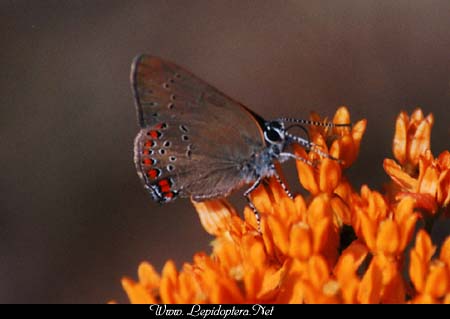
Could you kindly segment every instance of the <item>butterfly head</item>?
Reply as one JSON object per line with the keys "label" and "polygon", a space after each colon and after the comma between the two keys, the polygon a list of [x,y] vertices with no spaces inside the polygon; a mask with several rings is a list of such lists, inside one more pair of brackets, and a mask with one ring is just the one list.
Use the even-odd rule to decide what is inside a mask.
{"label": "butterfly head", "polygon": [[286,143],[286,130],[283,122],[276,120],[270,121],[265,123],[263,131],[264,135],[264,139],[267,146],[273,150],[277,154],[281,153],[285,147]]}
{"label": "butterfly head", "polygon": [[[333,157],[327,153],[321,150],[319,146],[311,141],[308,130],[303,125],[327,127],[329,128],[344,127],[350,128],[352,123],[346,123],[338,124],[330,122],[322,122],[291,118],[281,118],[279,119],[265,122],[263,133],[264,131],[264,138],[272,158],[277,158],[281,163],[289,158],[294,158],[299,160],[298,156],[291,152],[285,151],[287,147],[292,144],[296,144],[299,145],[308,151],[312,151],[323,157],[339,161],[339,159]],[[305,133],[305,138],[290,133],[289,130],[296,127],[299,128]],[[304,159],[299,159],[305,162],[310,163]]]}
{"label": "butterfly head", "polygon": [[[288,146],[294,143],[299,144],[304,147],[309,148],[310,144],[308,133],[306,129],[302,126],[297,124],[293,125],[287,126],[283,119],[274,120],[265,122],[263,131],[264,137],[265,142],[270,154],[274,157],[281,161],[285,160],[289,157],[286,157],[287,153],[285,151]],[[292,134],[287,131],[294,126],[298,126],[304,131],[306,135],[306,139],[300,137]]]}

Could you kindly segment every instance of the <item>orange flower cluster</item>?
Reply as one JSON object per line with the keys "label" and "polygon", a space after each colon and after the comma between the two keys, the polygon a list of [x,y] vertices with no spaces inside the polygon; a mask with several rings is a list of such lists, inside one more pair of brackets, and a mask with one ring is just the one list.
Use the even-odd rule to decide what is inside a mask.
{"label": "orange flower cluster", "polygon": [[[316,153],[295,148],[296,154],[318,164],[314,167],[298,160],[297,165],[300,183],[310,194],[307,198],[299,195],[290,199],[275,180],[269,180],[268,185],[262,185],[252,193],[252,200],[261,215],[261,231],[259,233],[254,213],[246,207],[243,220],[225,199],[197,203],[193,202],[205,230],[214,236],[212,254],[196,253],[192,263],[185,263],[179,271],[172,261],[168,261],[159,275],[150,264],[144,262],[138,268],[139,281],[123,278],[122,284],[132,303],[402,303],[450,303],[450,235],[442,245],[438,256],[427,231],[419,228],[419,219],[426,218],[434,221],[446,215],[440,213],[447,209],[450,198],[450,154],[447,150],[435,159],[430,150],[430,136],[433,116],[424,117],[421,111],[417,109],[410,118],[405,112],[400,114],[397,121],[393,149],[396,160],[385,159],[384,168],[393,181],[385,195],[364,186],[356,192],[342,171],[355,161],[366,126],[366,120],[358,121],[351,129],[343,127],[336,128],[314,127],[309,130],[311,141],[320,146],[322,150],[341,160],[320,159]],[[346,107],[341,107],[333,119],[333,123],[350,123],[350,116]],[[344,243],[343,239],[349,231],[353,235],[350,242]],[[319,117],[314,114],[311,119],[319,121]]]}
{"label": "orange flower cluster", "polygon": [[404,112],[400,113],[397,119],[396,128],[396,133],[394,138],[393,149],[394,156],[400,164],[398,164],[393,160],[387,158],[384,162],[384,169],[398,186],[400,190],[396,195],[397,199],[407,196],[412,197],[416,200],[417,206],[432,214],[436,213],[440,207],[447,207],[450,201],[450,151],[444,151],[435,159],[432,154],[430,148],[430,139],[431,129],[434,121],[432,114],[424,118],[422,111],[418,108],[410,117]]}

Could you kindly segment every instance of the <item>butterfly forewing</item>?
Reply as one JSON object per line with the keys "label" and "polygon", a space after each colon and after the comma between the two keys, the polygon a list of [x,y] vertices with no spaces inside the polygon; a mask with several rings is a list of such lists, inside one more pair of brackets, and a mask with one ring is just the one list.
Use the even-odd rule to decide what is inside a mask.
{"label": "butterfly forewing", "polygon": [[135,162],[139,175],[155,200],[162,201],[169,201],[178,195],[185,197],[190,196],[198,200],[225,196],[244,182],[241,172],[242,165],[263,148],[265,144],[258,118],[243,106],[175,64],[154,57],[143,55],[134,60],[131,73],[131,80],[136,102],[138,119],[141,129],[135,141]]}

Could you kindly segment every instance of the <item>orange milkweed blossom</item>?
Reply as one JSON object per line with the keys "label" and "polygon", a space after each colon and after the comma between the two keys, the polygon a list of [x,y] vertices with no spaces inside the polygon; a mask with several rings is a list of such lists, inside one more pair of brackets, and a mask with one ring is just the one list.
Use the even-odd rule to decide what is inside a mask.
{"label": "orange milkweed blossom", "polygon": [[[350,128],[334,128],[314,127],[309,130],[310,139],[325,152],[341,160],[322,159],[314,152],[307,153],[301,148],[295,148],[296,154],[315,164],[314,167],[297,160],[298,175],[301,185],[309,192],[308,196],[297,195],[293,200],[288,197],[275,179],[270,179],[252,192],[252,200],[261,216],[261,232],[259,232],[254,214],[247,206],[242,219],[225,199],[201,202],[193,202],[205,231],[214,236],[211,253],[200,252],[195,254],[192,262],[186,263],[178,270],[170,259],[159,274],[148,262],[141,263],[138,269],[138,281],[127,278],[122,279],[122,285],[132,303],[414,303],[450,303],[450,235],[440,247],[434,246],[426,230],[421,229],[415,234],[419,220],[426,213],[436,219],[436,212],[445,208],[449,202],[450,168],[450,156],[448,150],[434,159],[429,148],[433,116],[423,117],[422,111],[416,110],[411,117],[402,111],[397,121],[393,150],[398,163],[386,159],[383,166],[396,187],[388,187],[390,194],[377,192],[364,185],[356,192],[345,175],[345,170],[356,160],[366,125],[366,120],[359,121]],[[336,113],[333,123],[350,123],[348,108],[340,107]],[[353,233],[352,241],[346,244],[341,240],[346,229]],[[312,114],[311,120],[322,121],[317,114]],[[439,257],[433,256],[439,250]]]}
{"label": "orange milkweed blossom", "polygon": [[434,118],[432,114],[430,114],[426,117],[424,117],[422,110],[418,108],[410,116],[405,112],[400,113],[397,118],[395,128],[395,134],[393,142],[393,152],[394,156],[402,166],[410,165],[411,170],[418,164],[420,155],[430,148],[430,140],[431,130],[434,123]]}
{"label": "orange milkweed blossom", "polygon": [[439,208],[448,209],[448,205],[450,201],[450,152],[447,150],[443,152],[435,159],[430,149],[430,140],[431,130],[434,120],[432,113],[425,118],[420,109],[416,109],[410,117],[404,112],[400,113],[397,120],[393,146],[394,157],[397,159],[398,163],[391,159],[385,159],[383,164],[385,170],[400,190],[396,194],[397,199],[407,196],[414,198],[418,207],[423,208],[426,213],[434,214],[439,211]]}

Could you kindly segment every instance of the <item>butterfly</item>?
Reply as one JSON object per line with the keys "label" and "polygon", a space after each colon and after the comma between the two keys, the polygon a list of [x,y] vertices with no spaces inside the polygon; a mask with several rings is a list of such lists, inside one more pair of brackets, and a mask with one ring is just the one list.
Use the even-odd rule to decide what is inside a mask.
{"label": "butterfly", "polygon": [[318,146],[307,139],[291,134],[289,128],[296,125],[316,125],[333,127],[350,125],[317,122],[291,118],[283,118],[267,121],[250,109],[226,95],[180,66],[160,58],[147,55],[140,55],[134,59],[131,69],[131,85],[134,96],[140,130],[134,141],[134,160],[137,172],[145,188],[154,200],[160,203],[172,202],[178,197],[189,197],[196,201],[200,201],[228,196],[231,192],[245,185],[251,185],[244,193],[259,222],[259,216],[250,198],[251,192],[257,188],[264,178],[274,176],[280,184],[288,196],[293,197],[275,170],[275,161],[283,162],[289,159],[296,159],[313,164],[289,151],[291,145],[295,143],[324,157],[335,159],[321,150]]}

